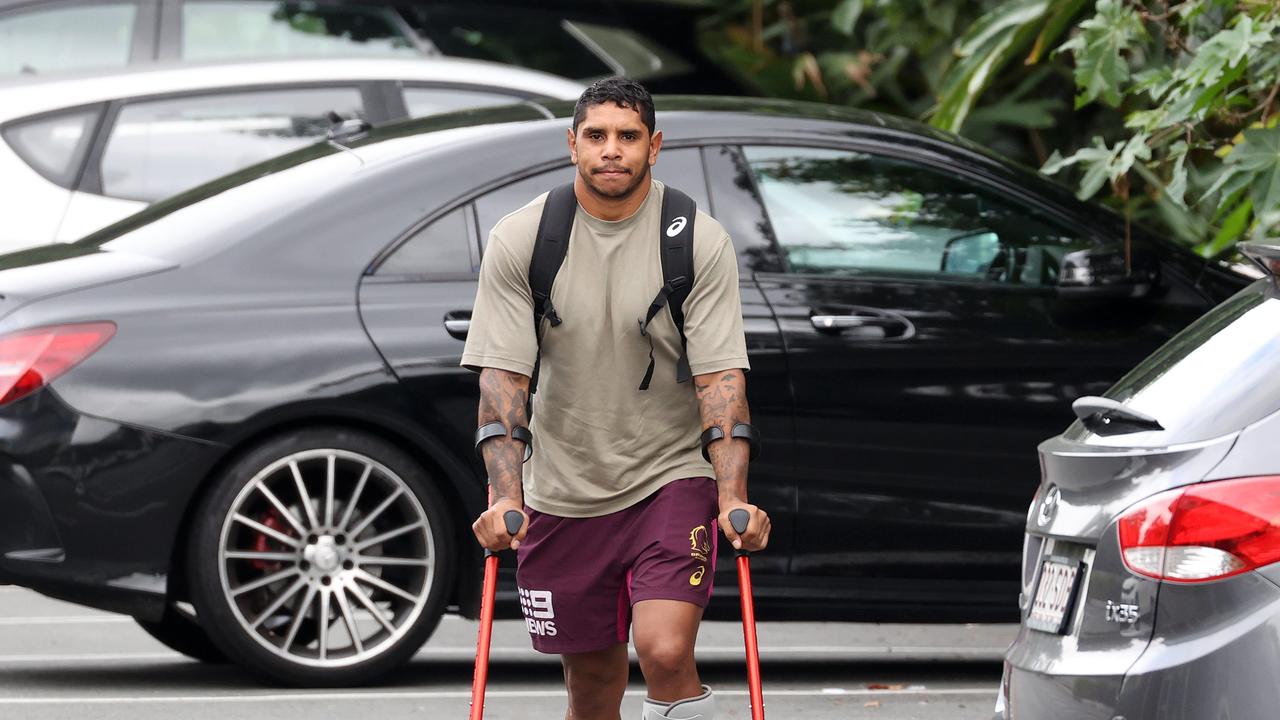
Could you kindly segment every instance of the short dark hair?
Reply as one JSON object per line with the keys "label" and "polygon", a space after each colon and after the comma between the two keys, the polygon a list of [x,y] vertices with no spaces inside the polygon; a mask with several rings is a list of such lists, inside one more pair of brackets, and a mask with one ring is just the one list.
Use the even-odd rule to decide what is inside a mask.
{"label": "short dark hair", "polygon": [[639,83],[627,78],[615,76],[596,81],[585,90],[579,98],[575,106],[573,120],[573,131],[576,135],[579,124],[584,120],[589,107],[611,102],[622,108],[632,109],[638,112],[651,135],[655,132],[655,112],[651,94]]}

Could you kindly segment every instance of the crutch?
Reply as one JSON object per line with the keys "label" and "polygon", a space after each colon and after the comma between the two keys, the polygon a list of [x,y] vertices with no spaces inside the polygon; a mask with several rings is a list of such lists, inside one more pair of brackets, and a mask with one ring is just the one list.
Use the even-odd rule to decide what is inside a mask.
{"label": "crutch", "polygon": [[[764,720],[764,713],[753,600],[750,573],[749,550],[738,548],[735,552],[737,564],[749,688],[751,716],[752,720]],[[740,508],[729,512],[729,520],[735,531],[740,535],[746,531],[750,517],[747,511]]]}
{"label": "crutch", "polygon": [[[480,625],[477,643],[477,651],[473,677],[473,684],[471,700],[470,720],[479,720],[483,717],[494,611],[499,558],[496,552],[485,549],[485,565],[480,614]],[[509,534],[514,536],[520,529],[523,523],[523,516],[517,510],[510,510],[503,514],[504,523]]]}

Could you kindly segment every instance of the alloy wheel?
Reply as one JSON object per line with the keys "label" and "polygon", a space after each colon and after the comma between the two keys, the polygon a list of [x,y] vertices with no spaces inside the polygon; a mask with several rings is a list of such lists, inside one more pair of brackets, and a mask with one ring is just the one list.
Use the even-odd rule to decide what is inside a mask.
{"label": "alloy wheel", "polygon": [[395,646],[422,612],[436,578],[436,550],[427,513],[404,480],[378,461],[355,452],[337,449],[315,449],[293,453],[266,466],[239,491],[223,521],[219,543],[218,569],[225,600],[244,632],[262,646],[289,661],[312,667],[343,667],[364,662]]}

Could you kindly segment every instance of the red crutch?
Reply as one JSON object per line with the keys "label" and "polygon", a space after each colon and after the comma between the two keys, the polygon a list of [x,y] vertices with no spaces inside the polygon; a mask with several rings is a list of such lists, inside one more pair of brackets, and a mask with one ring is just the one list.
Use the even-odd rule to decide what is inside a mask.
{"label": "red crutch", "polygon": [[[740,597],[746,655],[751,714],[752,720],[764,720],[764,713],[753,600],[750,573],[749,551],[738,548],[735,552],[738,570]],[[747,511],[739,508],[729,512],[729,520],[735,531],[740,535],[746,531],[751,517]]]}
{"label": "red crutch", "polygon": [[[496,552],[485,549],[485,564],[480,613],[480,625],[478,637],[476,661],[474,669],[470,716],[470,720],[482,720],[484,709],[484,702],[487,679],[498,569],[499,565],[499,557]],[[509,535],[515,536],[523,525],[523,516],[517,510],[509,510],[502,516]]]}

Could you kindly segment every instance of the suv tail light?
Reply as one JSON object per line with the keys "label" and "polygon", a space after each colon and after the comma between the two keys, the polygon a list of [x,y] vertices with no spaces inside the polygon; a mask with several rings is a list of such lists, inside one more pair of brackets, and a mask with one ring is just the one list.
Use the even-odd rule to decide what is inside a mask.
{"label": "suv tail light", "polygon": [[1135,573],[1160,580],[1190,583],[1217,580],[1246,572],[1280,560],[1280,476],[1263,476],[1220,481],[1180,488],[1155,495],[1124,512],[1118,522],[1119,543],[1125,564]]}
{"label": "suv tail light", "polygon": [[39,389],[82,361],[105,344],[115,334],[116,326],[111,321],[51,326],[15,332],[0,337],[0,405],[10,403]]}

